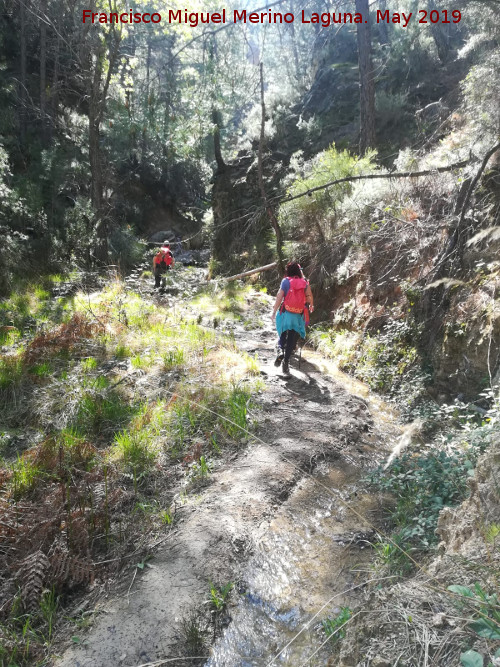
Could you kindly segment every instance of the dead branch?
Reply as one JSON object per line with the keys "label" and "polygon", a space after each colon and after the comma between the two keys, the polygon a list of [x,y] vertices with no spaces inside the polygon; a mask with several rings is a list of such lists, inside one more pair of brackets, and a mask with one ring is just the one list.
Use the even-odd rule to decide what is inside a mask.
{"label": "dead branch", "polygon": [[255,274],[261,272],[267,271],[277,266],[277,262],[273,262],[273,263],[256,268],[245,272],[234,275],[229,277],[225,277],[224,280],[228,281],[235,280]]}
{"label": "dead branch", "polygon": [[468,187],[461,210],[460,218],[450,238],[446,247],[433,270],[428,276],[428,280],[435,280],[441,277],[440,271],[444,268],[446,262],[455,251],[459,239],[462,233],[462,229],[465,219],[466,214],[472,194],[484,171],[490,158],[496,152],[500,149],[500,143],[498,143],[488,151],[484,157],[476,175]]}
{"label": "dead branch", "polygon": [[337,184],[362,180],[389,178],[410,178],[433,175],[437,173],[442,173],[465,167],[471,160],[464,160],[444,167],[438,167],[431,169],[413,172],[409,171],[405,172],[392,172],[384,174],[370,174],[347,177],[335,180],[314,188],[311,188],[295,196],[285,196],[279,199],[285,203],[295,200],[304,196],[311,196],[314,192],[322,190]]}

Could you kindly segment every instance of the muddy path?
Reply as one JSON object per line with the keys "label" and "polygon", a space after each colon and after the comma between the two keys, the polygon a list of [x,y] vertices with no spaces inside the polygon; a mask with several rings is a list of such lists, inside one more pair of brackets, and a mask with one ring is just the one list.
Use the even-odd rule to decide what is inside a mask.
{"label": "muddy path", "polygon": [[[326,635],[317,627],[321,619],[336,613],[341,605],[354,605],[365,580],[370,579],[368,542],[381,515],[376,499],[367,494],[358,482],[364,471],[381,461],[399,431],[382,403],[370,397],[363,386],[333,371],[315,352],[305,349],[299,369],[297,359],[291,361],[292,377],[287,379],[273,366],[275,337],[266,311],[264,325],[248,331],[236,321],[232,327],[239,348],[257,357],[265,385],[253,414],[257,420],[256,438],[251,438],[210,476],[210,484],[185,498],[176,515],[176,526],[143,571],[126,570],[119,584],[100,605],[93,625],[80,644],[69,647],[55,662],[56,667],[135,667],[148,664],[205,664],[211,667],[272,664],[300,666],[323,642]],[[211,649],[203,651],[204,660],[193,661],[193,652],[186,638],[186,628],[207,606],[210,582],[235,584],[228,608],[219,621],[219,632]],[[328,654],[325,646],[306,664],[326,664]],[[308,628],[295,637],[308,622]]]}

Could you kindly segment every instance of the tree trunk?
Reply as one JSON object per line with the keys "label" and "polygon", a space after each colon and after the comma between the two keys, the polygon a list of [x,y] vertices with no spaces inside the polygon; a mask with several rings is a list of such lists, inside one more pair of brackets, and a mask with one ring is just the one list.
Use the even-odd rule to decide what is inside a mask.
{"label": "tree trunk", "polygon": [[226,281],[231,281],[239,279],[253,275],[257,273],[264,272],[272,269],[277,266],[277,262],[273,262],[273,263],[252,269],[245,272],[241,273],[231,276],[222,278]]}
{"label": "tree trunk", "polygon": [[276,248],[278,260],[277,264],[282,273],[284,269],[283,254],[283,241],[281,228],[272,208],[268,203],[263,174],[263,155],[265,139],[265,126],[266,114],[264,92],[263,64],[261,61],[260,66],[260,83],[261,105],[261,127],[259,143],[258,160],[258,177],[261,194],[265,210],[276,235]]}
{"label": "tree trunk", "polygon": [[357,24],[358,57],[360,82],[360,140],[359,151],[362,156],[367,150],[375,145],[375,94],[374,75],[371,54],[371,36],[369,7],[368,0],[355,0],[356,12],[360,12],[363,18],[363,23]]}
{"label": "tree trunk", "polygon": [[[381,44],[389,44],[389,35],[388,26],[385,21],[381,21],[378,25],[381,39]],[[385,12],[387,7],[386,4],[386,0],[380,0],[379,5],[380,10],[383,14]]]}
{"label": "tree trunk", "polygon": [[[102,173],[101,154],[99,142],[99,131],[100,127],[96,117],[95,109],[89,112],[89,156],[91,176],[91,203],[94,214],[94,223],[97,235],[96,256],[99,262],[107,263],[107,227],[103,213],[103,192]],[[95,104],[92,100],[89,107],[93,108]]]}
{"label": "tree trunk", "polygon": [[[289,25],[291,40],[292,52],[294,61],[295,71],[295,77],[300,90],[302,89],[303,79],[300,64],[294,23],[292,23]],[[291,13],[295,15],[295,7],[293,2],[291,2],[290,7]]]}
{"label": "tree trunk", "polygon": [[147,151],[147,132],[150,116],[150,74],[151,56],[152,48],[150,39],[148,39],[146,65],[146,79],[145,102],[145,107],[142,131],[141,146],[141,161],[144,165]]}
{"label": "tree trunk", "polygon": [[[104,210],[103,191],[104,190],[102,156],[100,144],[100,129],[105,107],[112,74],[119,54],[120,35],[114,28],[111,33],[107,35],[104,41],[100,41],[100,37],[96,34],[97,42],[93,61],[91,49],[89,55],[89,109],[88,113],[89,123],[89,158],[91,174],[91,203],[94,214],[94,226],[97,238],[95,256],[99,263],[106,265],[108,261],[108,227],[107,216]],[[106,75],[103,80],[104,66],[107,55],[107,66]]]}
{"label": "tree trunk", "polygon": [[103,210],[103,188],[100,137],[101,105],[101,81],[103,69],[104,48],[100,46],[95,56],[94,70],[92,73],[90,89],[88,119],[89,117],[89,157],[91,176],[91,203],[94,214],[94,221],[97,237],[95,256],[100,263],[106,264],[108,256],[107,237],[107,226]]}
{"label": "tree trunk", "polygon": [[221,114],[217,109],[213,108],[212,111],[212,121],[214,125],[214,131],[213,135],[214,139],[214,152],[218,170],[222,172],[226,167],[222,154],[221,147],[220,135],[221,119]]}
{"label": "tree trunk", "polygon": [[25,0],[20,3],[20,85],[19,92],[20,108],[19,112],[20,134],[21,143],[24,143],[26,131],[27,97],[27,48],[26,25],[27,19],[26,4],[29,0]]}
{"label": "tree trunk", "polygon": [[46,138],[47,120],[47,112],[46,75],[46,41],[47,35],[46,12],[46,0],[41,0],[40,5],[40,73],[40,106],[41,128],[42,142],[45,142]]}
{"label": "tree trunk", "polygon": [[[443,64],[447,63],[450,57],[451,46],[450,41],[450,25],[439,23],[431,23],[430,28],[433,39],[435,43],[439,59]],[[428,11],[439,10],[434,0],[429,0],[428,5]]]}
{"label": "tree trunk", "polygon": [[61,35],[56,22],[56,30],[57,34],[55,47],[53,76],[52,77],[52,83],[50,93],[51,113],[52,119],[49,128],[49,134],[51,136],[57,121],[58,107],[59,85],[60,61]]}

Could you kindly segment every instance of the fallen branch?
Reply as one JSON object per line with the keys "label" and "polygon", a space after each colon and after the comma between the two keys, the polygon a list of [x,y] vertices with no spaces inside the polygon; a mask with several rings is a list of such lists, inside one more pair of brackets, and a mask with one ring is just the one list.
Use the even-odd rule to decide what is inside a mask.
{"label": "fallen branch", "polygon": [[160,666],[179,661],[207,660],[211,657],[209,656],[195,656],[191,657],[182,657],[170,658],[157,661],[153,662],[143,663],[137,667],[160,667]]}
{"label": "fallen branch", "polygon": [[500,149],[500,143],[496,143],[485,155],[480,166],[474,178],[471,182],[467,190],[462,206],[459,220],[453,232],[450,237],[446,247],[442,253],[435,266],[428,276],[428,280],[434,281],[440,277],[440,271],[444,268],[447,261],[455,251],[457,244],[462,233],[462,230],[466,215],[473,192],[479,181],[486,167],[488,162],[492,155]]}
{"label": "fallen branch", "polygon": [[273,263],[253,269],[245,272],[228,277],[222,278],[227,281],[235,280],[255,274],[261,272],[267,271],[277,266],[277,262],[273,262]]}
{"label": "fallen branch", "polygon": [[295,196],[285,196],[279,199],[284,203],[292,201],[307,195],[310,196],[317,191],[323,190],[333,185],[361,180],[388,178],[409,178],[433,175],[437,173],[441,173],[465,167],[471,160],[464,160],[444,167],[438,167],[421,171],[393,172],[382,174],[379,173],[347,177],[335,180],[320,186],[309,189]]}

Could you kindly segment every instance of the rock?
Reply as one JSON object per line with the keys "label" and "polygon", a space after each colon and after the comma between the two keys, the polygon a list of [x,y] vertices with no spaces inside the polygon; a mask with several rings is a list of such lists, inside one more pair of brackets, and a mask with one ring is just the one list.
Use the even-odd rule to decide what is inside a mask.
{"label": "rock", "polygon": [[171,230],[166,230],[164,231],[159,231],[150,236],[149,242],[154,243],[161,243],[166,240],[174,241],[176,237],[175,233]]}
{"label": "rock", "polygon": [[188,250],[189,251],[184,251],[175,254],[175,261],[178,262],[185,264],[189,264],[193,263],[193,252]]}

